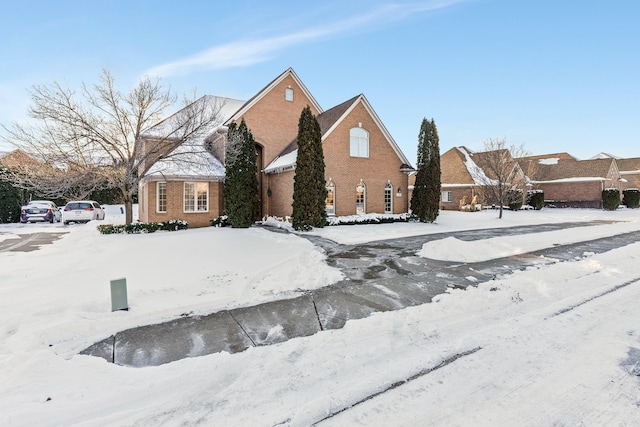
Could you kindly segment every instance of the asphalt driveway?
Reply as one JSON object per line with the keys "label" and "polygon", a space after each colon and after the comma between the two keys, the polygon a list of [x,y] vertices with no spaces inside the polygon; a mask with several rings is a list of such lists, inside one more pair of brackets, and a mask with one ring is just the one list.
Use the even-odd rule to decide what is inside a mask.
{"label": "asphalt driveway", "polygon": [[[0,239],[0,252],[7,252],[11,251],[16,252],[29,252],[38,250],[41,246],[53,243],[67,232],[43,232],[41,233],[19,234],[12,234],[12,237],[5,239]],[[0,230],[0,235],[9,233],[2,233]]]}

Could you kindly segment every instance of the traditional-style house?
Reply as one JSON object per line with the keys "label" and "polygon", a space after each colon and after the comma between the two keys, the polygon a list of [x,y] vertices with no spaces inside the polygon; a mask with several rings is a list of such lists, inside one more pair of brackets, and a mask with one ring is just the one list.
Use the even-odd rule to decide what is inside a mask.
{"label": "traditional-style house", "polygon": [[490,200],[489,192],[485,190],[487,186],[493,185],[497,177],[492,172],[491,164],[497,158],[496,154],[510,164],[513,170],[508,173],[514,182],[505,184],[517,187],[526,179],[519,165],[511,156],[507,150],[480,152],[474,152],[463,146],[452,148],[440,156],[441,176],[441,195],[440,210],[459,210],[462,205],[466,205],[465,200],[475,205],[474,199],[479,204],[495,204],[496,200]]}
{"label": "traditional-style house", "polygon": [[[326,203],[328,215],[344,215],[370,213],[405,213],[408,209],[408,175],[413,169],[365,97],[361,94],[327,111],[323,110],[293,70],[289,68],[246,102],[209,96],[200,102],[218,103],[219,124],[207,133],[189,141],[189,148],[177,147],[172,156],[155,163],[141,181],[139,192],[139,217],[142,222],[184,219],[193,227],[209,225],[209,221],[225,213],[223,191],[226,132],[230,123],[244,120],[255,138],[261,200],[261,216],[291,216],[297,148],[296,140],[301,112],[308,105],[317,118],[321,128],[328,195]],[[149,148],[159,134],[164,134],[171,128],[169,119],[146,132],[144,144]],[[192,162],[194,154],[193,146],[201,146],[197,162]]]}
{"label": "traditional-style house", "polygon": [[602,190],[606,188],[616,188],[621,191],[622,178],[615,159],[610,157],[585,160],[577,160],[573,158],[565,158],[554,155],[528,157],[517,159],[523,169],[527,171],[532,189],[539,189],[544,191],[545,205],[553,207],[602,208]]}

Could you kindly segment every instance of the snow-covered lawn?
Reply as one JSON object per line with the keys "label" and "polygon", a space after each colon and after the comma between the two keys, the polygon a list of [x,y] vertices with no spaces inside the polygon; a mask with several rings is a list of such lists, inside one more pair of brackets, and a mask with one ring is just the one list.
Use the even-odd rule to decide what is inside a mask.
{"label": "snow-covered lawn", "polygon": [[[0,225],[0,238],[40,231],[69,231],[63,238],[32,253],[0,251],[0,426],[209,425],[307,426],[331,416],[319,425],[459,425],[470,426],[633,425],[640,420],[640,293],[640,243],[597,255],[586,254],[579,260],[528,268],[466,290],[451,290],[433,303],[348,322],[344,328],[234,354],[219,353],[146,368],[129,368],[110,364],[99,358],[77,355],[83,348],[118,331],[174,318],[185,312],[206,313],[294,296],[303,290],[319,288],[339,281],[342,273],[325,265],[324,255],[305,238],[258,229],[208,228],[140,235],[99,235],[93,223],[65,227],[51,224]],[[450,238],[424,244],[421,255],[445,260],[470,261],[493,258],[620,233],[637,233],[640,229],[640,211],[544,210],[507,212],[501,221],[493,211],[474,213],[442,212],[435,224],[407,223],[330,227],[312,232],[341,243],[355,244],[373,240],[443,232],[551,222],[614,220],[622,222],[527,235],[463,242]],[[127,277],[130,311],[110,312],[109,280]],[[111,210],[106,222],[121,220],[117,210]]]}

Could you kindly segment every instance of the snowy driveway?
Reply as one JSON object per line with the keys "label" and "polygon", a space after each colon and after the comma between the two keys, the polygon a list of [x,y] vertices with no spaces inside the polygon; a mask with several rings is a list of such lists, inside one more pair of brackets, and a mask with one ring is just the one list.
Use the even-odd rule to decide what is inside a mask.
{"label": "snowy driveway", "polygon": [[0,252],[16,251],[25,252],[29,252],[37,250],[44,245],[50,244],[59,239],[66,232],[35,232],[37,233],[23,234],[16,234],[0,233]]}
{"label": "snowy driveway", "polygon": [[[520,235],[585,226],[585,222],[579,222],[480,230],[409,237],[354,245],[343,245],[315,236],[305,236],[327,253],[329,265],[339,268],[346,277],[339,282],[324,288],[303,292],[299,297],[237,309],[220,311],[207,316],[192,316],[187,313],[181,318],[165,323],[135,328],[120,332],[86,349],[83,353],[101,357],[121,365],[130,366],[143,366],[158,365],[185,358],[225,351],[231,353],[242,351],[250,347],[268,345],[289,340],[295,337],[312,335],[322,330],[342,328],[348,320],[365,318],[376,312],[391,311],[427,303],[450,288],[462,288],[529,267],[581,259],[587,254],[602,253],[640,240],[640,233],[630,233],[578,243],[558,246],[520,255],[475,263],[448,262],[422,258],[417,254],[425,243],[450,237],[465,241],[493,238],[497,236]],[[591,222],[592,227],[603,222]]]}

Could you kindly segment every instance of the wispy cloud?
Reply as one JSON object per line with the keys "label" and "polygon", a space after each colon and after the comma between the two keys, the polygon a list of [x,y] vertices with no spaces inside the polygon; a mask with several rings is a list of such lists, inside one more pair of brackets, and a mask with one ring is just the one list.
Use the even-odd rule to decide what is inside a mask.
{"label": "wispy cloud", "polygon": [[279,52],[290,47],[341,35],[350,31],[354,31],[372,27],[377,24],[382,25],[389,22],[395,22],[405,19],[414,14],[444,8],[470,0],[435,0],[404,4],[387,4],[363,15],[358,15],[346,20],[327,24],[290,34],[263,39],[254,39],[237,41],[213,47],[186,58],[159,65],[147,70],[144,75],[166,77],[174,75],[184,75],[197,71],[247,66],[272,59]]}

